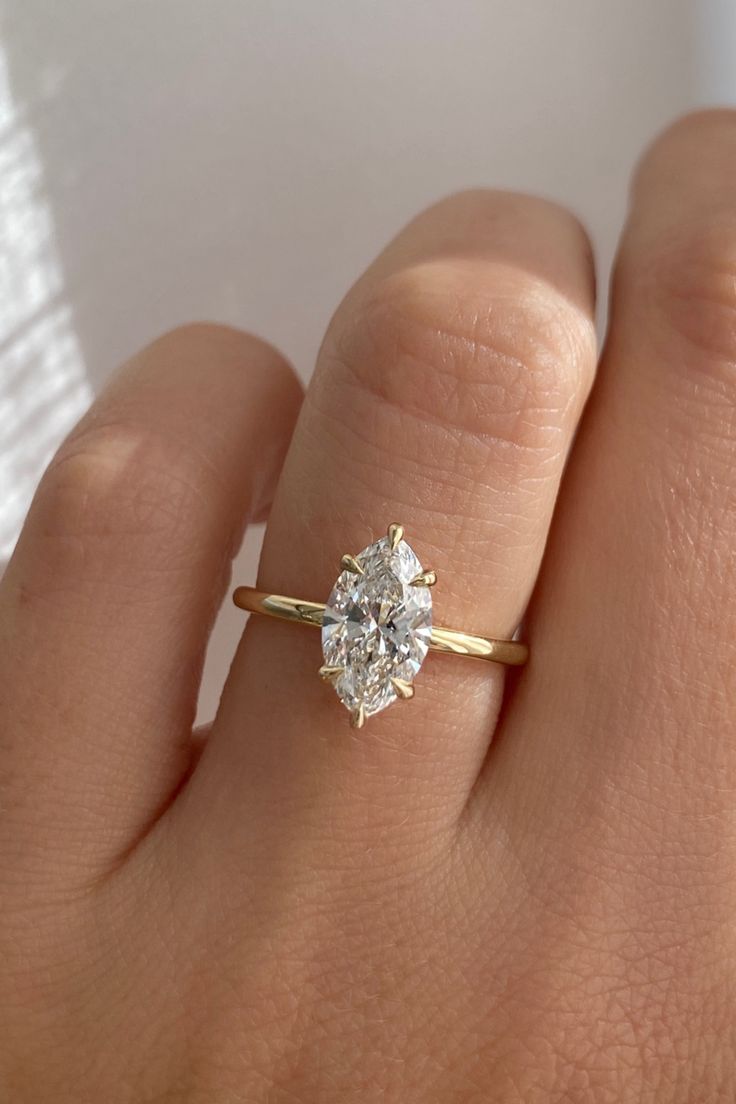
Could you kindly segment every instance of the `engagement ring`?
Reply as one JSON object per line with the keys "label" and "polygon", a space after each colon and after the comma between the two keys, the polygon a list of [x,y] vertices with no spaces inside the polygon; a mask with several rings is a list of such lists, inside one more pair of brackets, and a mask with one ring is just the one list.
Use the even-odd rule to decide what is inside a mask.
{"label": "engagement ring", "polygon": [[400,524],[391,524],[386,535],[355,556],[347,554],[342,557],[342,569],[326,604],[259,591],[251,587],[239,586],[232,595],[235,604],[246,611],[322,628],[323,663],[318,674],[331,685],[351,715],[351,724],[360,729],[367,719],[399,699],[409,700],[414,694],[414,682],[429,649],[516,666],[524,664],[529,654],[526,644],[513,640],[499,640],[432,625],[432,588],[437,581],[435,572],[423,569]]}

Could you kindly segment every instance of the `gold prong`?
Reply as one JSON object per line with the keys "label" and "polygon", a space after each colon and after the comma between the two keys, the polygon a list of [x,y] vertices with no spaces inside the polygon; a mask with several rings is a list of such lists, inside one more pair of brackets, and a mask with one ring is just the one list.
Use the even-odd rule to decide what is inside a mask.
{"label": "gold prong", "polygon": [[345,668],[340,666],[334,666],[324,665],[319,668],[319,674],[322,679],[326,681],[331,681],[336,679],[344,672]]}
{"label": "gold prong", "polygon": [[360,575],[364,575],[364,570],[355,557],[349,554],[344,554],[341,559],[341,565],[344,569],[349,571],[354,574]]}
{"label": "gold prong", "polygon": [[351,715],[351,726],[355,729],[361,729],[365,723],[365,708],[362,702]]}
{"label": "gold prong", "polygon": [[393,523],[389,525],[387,533],[389,540],[391,549],[395,551],[404,535],[404,527],[398,523]]}
{"label": "gold prong", "polygon": [[424,571],[417,575],[410,583],[411,586],[420,587],[430,587],[434,586],[437,580],[436,573],[432,570]]}
{"label": "gold prong", "polygon": [[415,690],[414,686],[410,683],[403,679],[394,677],[390,680],[397,694],[397,696],[403,700],[409,700],[414,697]]}

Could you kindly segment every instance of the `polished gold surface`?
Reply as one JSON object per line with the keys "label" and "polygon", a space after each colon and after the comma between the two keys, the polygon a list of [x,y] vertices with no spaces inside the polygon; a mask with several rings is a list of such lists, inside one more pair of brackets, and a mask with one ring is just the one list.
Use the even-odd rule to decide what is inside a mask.
{"label": "polished gold surface", "polygon": [[341,559],[341,564],[342,568],[354,574],[361,575],[365,574],[363,568],[354,556],[350,554],[344,554]]}
{"label": "polished gold surface", "polygon": [[393,523],[389,525],[387,533],[391,547],[394,551],[404,536],[404,530],[403,526],[397,523]]}
{"label": "polished gold surface", "polygon": [[431,587],[435,585],[437,581],[437,577],[435,572],[431,570],[427,571],[423,571],[413,579],[411,581],[410,585],[417,587]]}
{"label": "polished gold surface", "polygon": [[409,700],[414,697],[415,689],[413,685],[405,680],[397,677],[392,677],[390,681],[396,692],[397,696],[403,700]]}
{"label": "polished gold surface", "polygon": [[[512,666],[524,665],[528,657],[528,649],[525,644],[515,641],[494,639],[447,628],[434,626],[431,633],[430,648],[436,651],[490,661]],[[263,592],[251,587],[241,586],[236,589],[233,595],[234,604],[245,611],[321,628],[325,604],[295,598]]]}
{"label": "polished gold surface", "polygon": [[319,676],[326,681],[330,681],[337,678],[345,671],[345,668],[340,666],[332,666],[324,665],[319,668]]}

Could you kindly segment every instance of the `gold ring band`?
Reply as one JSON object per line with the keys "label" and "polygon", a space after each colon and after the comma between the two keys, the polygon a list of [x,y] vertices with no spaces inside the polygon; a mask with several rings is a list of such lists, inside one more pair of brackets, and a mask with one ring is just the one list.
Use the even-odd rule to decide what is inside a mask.
{"label": "gold ring band", "polygon": [[[498,640],[447,628],[432,626],[429,648],[435,651],[481,659],[511,666],[522,666],[528,659],[528,648],[526,644],[511,640]],[[246,611],[300,624],[322,627],[325,604],[264,592],[248,586],[240,586],[234,591],[233,600],[235,605]]]}

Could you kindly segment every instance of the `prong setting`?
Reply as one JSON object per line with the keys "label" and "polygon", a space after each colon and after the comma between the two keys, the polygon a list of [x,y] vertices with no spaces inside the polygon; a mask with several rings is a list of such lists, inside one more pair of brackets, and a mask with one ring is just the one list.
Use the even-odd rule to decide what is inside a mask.
{"label": "prong setting", "polygon": [[323,666],[319,674],[333,689],[349,713],[352,728],[361,728],[375,715],[399,700],[409,700],[414,697],[414,678],[421,667],[430,645],[432,630],[432,600],[430,589],[436,579],[434,571],[425,571],[416,554],[405,538],[403,526],[392,522],[385,534],[356,555],[346,554],[341,558],[341,571],[322,613]]}
{"label": "prong setting", "polygon": [[330,682],[340,677],[344,672],[346,668],[339,666],[334,666],[324,665],[319,668],[319,676],[325,681]]}
{"label": "prong setting", "polygon": [[357,575],[364,575],[364,569],[353,555],[345,553],[341,559],[341,565],[343,569]]}
{"label": "prong setting", "polygon": [[416,587],[431,587],[436,584],[437,578],[435,571],[431,570],[427,570],[420,573],[412,579],[410,585]]}
{"label": "prong setting", "polygon": [[387,534],[390,546],[393,551],[395,551],[404,536],[404,529],[402,525],[398,523],[393,523],[388,526]]}
{"label": "prong setting", "polygon": [[397,697],[403,700],[409,700],[413,698],[415,693],[415,689],[413,685],[405,680],[397,677],[392,677],[390,681],[397,695]]}

